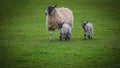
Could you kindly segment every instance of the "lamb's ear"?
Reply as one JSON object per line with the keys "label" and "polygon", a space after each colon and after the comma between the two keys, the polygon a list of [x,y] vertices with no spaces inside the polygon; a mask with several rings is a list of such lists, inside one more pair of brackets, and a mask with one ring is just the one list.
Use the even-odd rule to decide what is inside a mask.
{"label": "lamb's ear", "polygon": [[88,21],[85,22],[88,23]]}
{"label": "lamb's ear", "polygon": [[82,22],[85,22],[85,20],[82,20]]}
{"label": "lamb's ear", "polygon": [[57,5],[53,6],[56,7],[57,7]]}
{"label": "lamb's ear", "polygon": [[65,23],[64,21],[63,24]]}

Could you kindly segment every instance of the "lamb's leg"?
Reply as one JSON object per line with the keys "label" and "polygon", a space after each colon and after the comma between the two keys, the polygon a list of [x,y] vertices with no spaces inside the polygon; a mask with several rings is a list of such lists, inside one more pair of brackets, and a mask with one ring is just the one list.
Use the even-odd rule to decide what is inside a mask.
{"label": "lamb's leg", "polygon": [[68,35],[68,40],[70,40],[71,36],[70,32]]}
{"label": "lamb's leg", "polygon": [[93,27],[91,30],[91,39],[93,39]]}
{"label": "lamb's leg", "polygon": [[50,41],[52,41],[52,35],[53,31],[51,29],[50,34]]}
{"label": "lamb's leg", "polygon": [[91,33],[92,32],[88,31],[88,39],[92,38],[91,37]]}
{"label": "lamb's leg", "polygon": [[68,40],[68,34],[65,34],[65,40]]}
{"label": "lamb's leg", "polygon": [[70,41],[71,36],[72,35],[68,32],[66,36],[68,41],[69,39]]}
{"label": "lamb's leg", "polygon": [[93,39],[93,33],[91,31],[91,39]]}
{"label": "lamb's leg", "polygon": [[62,33],[60,33],[60,41],[62,41]]}

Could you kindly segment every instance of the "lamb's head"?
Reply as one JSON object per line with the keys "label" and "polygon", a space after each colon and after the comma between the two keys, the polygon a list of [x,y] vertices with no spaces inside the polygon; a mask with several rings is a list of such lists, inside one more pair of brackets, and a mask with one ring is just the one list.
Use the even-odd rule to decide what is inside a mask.
{"label": "lamb's head", "polygon": [[50,15],[51,17],[52,13],[56,7],[57,5],[54,6],[48,6],[48,7],[45,12],[46,15]]}
{"label": "lamb's head", "polygon": [[85,27],[88,22],[88,21],[83,20],[82,23],[82,27],[85,28]]}
{"label": "lamb's head", "polygon": [[59,29],[61,29],[63,26],[64,22],[57,22],[58,28]]}

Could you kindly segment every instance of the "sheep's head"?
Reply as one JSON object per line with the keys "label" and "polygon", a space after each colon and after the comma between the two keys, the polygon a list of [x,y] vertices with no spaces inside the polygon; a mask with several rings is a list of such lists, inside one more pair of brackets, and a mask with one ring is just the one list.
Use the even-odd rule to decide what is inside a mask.
{"label": "sheep's head", "polygon": [[88,21],[83,20],[82,23],[82,27],[85,28],[85,27],[88,22]]}
{"label": "sheep's head", "polygon": [[65,22],[61,23],[63,22],[57,22],[58,28],[59,29],[61,29],[64,23]]}
{"label": "sheep's head", "polygon": [[57,5],[53,6],[48,6],[48,7],[45,12],[46,15],[50,15],[51,17],[51,14],[54,9]]}

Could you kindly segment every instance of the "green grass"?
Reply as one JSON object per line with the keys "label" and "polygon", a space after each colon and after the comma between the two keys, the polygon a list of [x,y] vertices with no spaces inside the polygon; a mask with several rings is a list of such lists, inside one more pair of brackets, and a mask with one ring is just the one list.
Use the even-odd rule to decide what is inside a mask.
{"label": "green grass", "polygon": [[[0,68],[120,68],[120,38],[120,30],[119,32],[120,26],[119,28],[120,17],[119,0],[72,0],[74,1],[64,0],[59,1],[57,0],[45,0],[41,1],[31,0],[1,0],[0,3]],[[45,9],[50,5],[55,5],[57,4],[59,8],[60,7],[66,7],[70,8],[73,12],[75,21],[74,20],[74,25],[72,31],[72,37],[70,41],[59,41],[59,34],[58,30],[55,31],[53,35],[53,41],[49,43],[49,34],[47,30],[46,31],[45,23],[46,17],[44,13]],[[81,27],[81,21],[83,20],[87,20],[89,21],[93,24],[94,28],[94,39],[90,40],[83,40],[83,30]]]}

